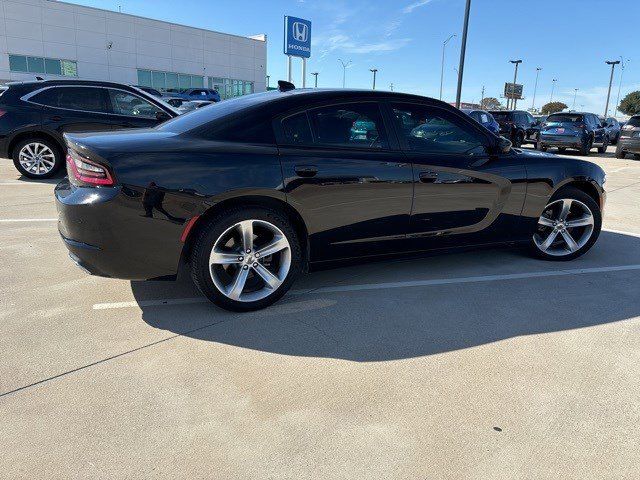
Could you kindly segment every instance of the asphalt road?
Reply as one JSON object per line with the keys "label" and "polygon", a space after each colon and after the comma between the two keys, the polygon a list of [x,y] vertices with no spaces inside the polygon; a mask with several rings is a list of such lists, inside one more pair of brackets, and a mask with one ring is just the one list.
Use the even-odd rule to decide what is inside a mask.
{"label": "asphalt road", "polygon": [[311,274],[301,279],[280,303],[264,311],[247,314],[226,313],[203,301],[186,277],[176,282],[132,282],[89,277],[71,263],[57,233],[52,192],[54,182],[22,180],[7,159],[0,162],[0,478],[309,478],[486,479],[553,478],[636,479],[640,468],[640,160],[617,160],[611,147],[605,157],[589,156],[606,169],[608,197],[603,232],[596,246],[585,256],[571,263],[544,262],[527,257],[520,251],[497,249],[359,265]]}

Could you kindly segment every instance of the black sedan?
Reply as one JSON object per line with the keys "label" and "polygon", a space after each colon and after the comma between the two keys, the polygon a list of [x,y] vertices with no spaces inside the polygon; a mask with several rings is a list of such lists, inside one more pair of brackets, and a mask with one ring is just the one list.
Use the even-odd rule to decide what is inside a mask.
{"label": "black sedan", "polygon": [[245,96],[186,114],[152,129],[121,132],[67,135],[69,176],[56,187],[59,229],[73,260],[92,274],[127,279],[175,278],[181,258],[188,262],[196,285],[214,303],[229,310],[252,310],[265,307],[284,295],[300,272],[334,261],[463,246],[524,243],[538,258],[570,261],[589,250],[600,234],[604,201],[604,171],[592,163],[550,154],[512,149],[509,140],[497,137],[462,112],[440,101],[407,94],[341,90],[297,90],[282,81],[280,90]]}

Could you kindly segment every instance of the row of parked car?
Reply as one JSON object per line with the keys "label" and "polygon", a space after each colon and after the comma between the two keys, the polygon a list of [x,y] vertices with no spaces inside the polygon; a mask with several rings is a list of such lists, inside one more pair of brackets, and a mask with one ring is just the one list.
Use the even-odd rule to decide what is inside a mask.
{"label": "row of parked car", "polygon": [[545,151],[551,147],[557,147],[560,152],[570,149],[577,149],[581,155],[588,155],[592,148],[597,148],[599,153],[604,153],[608,145],[616,145],[621,137],[622,125],[614,118],[604,118],[588,112],[563,112],[545,116],[534,117],[530,112],[514,110],[510,111],[489,111],[470,109],[462,109],[465,113],[473,118],[493,133],[508,138],[516,148],[526,144],[531,144],[540,150]]}

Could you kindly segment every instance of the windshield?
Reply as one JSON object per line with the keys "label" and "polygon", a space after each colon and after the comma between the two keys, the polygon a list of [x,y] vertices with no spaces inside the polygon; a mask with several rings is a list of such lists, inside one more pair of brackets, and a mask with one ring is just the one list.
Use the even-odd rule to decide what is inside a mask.
{"label": "windshield", "polygon": [[583,115],[579,114],[562,114],[558,115],[551,115],[547,118],[546,123],[579,123],[583,122]]}
{"label": "windshield", "polygon": [[512,114],[508,112],[492,112],[492,115],[496,121],[503,122],[507,121],[511,121],[513,118]]}

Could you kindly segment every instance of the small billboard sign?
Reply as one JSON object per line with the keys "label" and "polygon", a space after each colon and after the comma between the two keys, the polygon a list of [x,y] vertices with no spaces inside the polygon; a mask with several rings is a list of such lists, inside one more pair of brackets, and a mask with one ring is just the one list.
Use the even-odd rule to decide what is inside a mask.
{"label": "small billboard sign", "polygon": [[311,53],[311,21],[291,16],[284,16],[284,53],[287,55],[309,58]]}
{"label": "small billboard sign", "polygon": [[510,99],[518,99],[518,100],[522,99],[523,88],[523,84],[517,84],[506,82],[504,89],[504,97]]}

